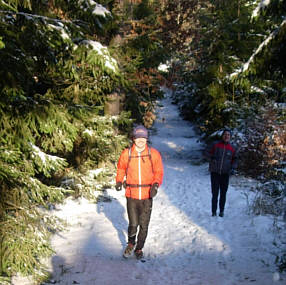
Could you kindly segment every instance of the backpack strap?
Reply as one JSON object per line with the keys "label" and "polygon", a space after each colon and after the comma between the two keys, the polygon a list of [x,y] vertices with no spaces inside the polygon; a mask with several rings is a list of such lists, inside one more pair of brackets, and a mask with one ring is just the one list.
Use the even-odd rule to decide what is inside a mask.
{"label": "backpack strap", "polygon": [[151,149],[148,145],[148,154],[151,164],[152,169],[152,173],[154,174],[154,170],[153,163],[151,155]]}
{"label": "backpack strap", "polygon": [[125,173],[126,179],[127,181],[127,176],[129,165],[131,158],[131,147],[129,147],[128,152],[128,161]]}

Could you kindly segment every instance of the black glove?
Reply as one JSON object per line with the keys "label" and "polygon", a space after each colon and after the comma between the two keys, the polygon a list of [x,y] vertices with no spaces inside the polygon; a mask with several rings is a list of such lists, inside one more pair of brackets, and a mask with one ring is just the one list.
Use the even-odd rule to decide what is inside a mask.
{"label": "black glove", "polygon": [[115,188],[117,191],[121,191],[122,189],[122,182],[117,182]]}
{"label": "black glove", "polygon": [[150,192],[150,197],[153,198],[157,195],[158,187],[159,189],[159,184],[158,183],[154,183],[151,187]]}

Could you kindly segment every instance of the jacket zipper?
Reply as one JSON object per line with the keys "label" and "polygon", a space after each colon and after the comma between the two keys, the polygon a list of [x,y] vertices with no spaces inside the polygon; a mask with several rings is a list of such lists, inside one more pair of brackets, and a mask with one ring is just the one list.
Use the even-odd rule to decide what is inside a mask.
{"label": "jacket zipper", "polygon": [[[139,181],[139,185],[141,185],[141,152],[138,152],[138,169]],[[141,200],[141,186],[139,186],[139,200]]]}
{"label": "jacket zipper", "polygon": [[225,149],[225,145],[224,145],[222,158],[221,163],[220,170],[220,174],[223,174],[221,173],[222,171],[222,167],[224,159],[225,151],[226,147]]}

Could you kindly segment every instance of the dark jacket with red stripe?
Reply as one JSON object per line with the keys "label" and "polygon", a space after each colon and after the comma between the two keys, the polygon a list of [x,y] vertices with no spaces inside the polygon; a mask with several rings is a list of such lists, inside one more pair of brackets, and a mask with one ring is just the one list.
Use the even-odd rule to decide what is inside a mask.
{"label": "dark jacket with red stripe", "polygon": [[232,169],[236,169],[237,167],[237,160],[236,151],[233,145],[229,143],[226,143],[222,141],[213,144],[209,154],[210,158],[209,169],[210,172],[214,172],[220,174],[229,174],[231,170]]}

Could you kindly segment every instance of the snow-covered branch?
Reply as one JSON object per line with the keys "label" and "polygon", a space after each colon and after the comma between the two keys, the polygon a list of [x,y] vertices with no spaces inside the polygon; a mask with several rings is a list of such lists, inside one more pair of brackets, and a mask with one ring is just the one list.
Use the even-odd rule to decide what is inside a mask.
{"label": "snow-covered branch", "polygon": [[278,33],[283,26],[286,25],[286,20],[283,20],[283,21],[280,26],[271,33],[259,46],[251,56],[247,62],[240,68],[230,75],[230,79],[231,79],[248,70],[248,69],[250,65],[254,60],[257,55],[261,52],[263,48],[267,46]]}
{"label": "snow-covered branch", "polygon": [[262,9],[263,9],[270,4],[271,0],[261,0],[260,2],[254,11],[253,11],[251,19],[252,18],[253,18],[257,17]]}

